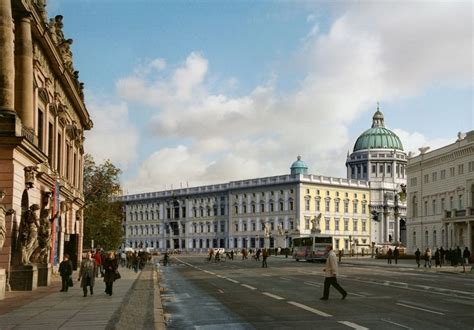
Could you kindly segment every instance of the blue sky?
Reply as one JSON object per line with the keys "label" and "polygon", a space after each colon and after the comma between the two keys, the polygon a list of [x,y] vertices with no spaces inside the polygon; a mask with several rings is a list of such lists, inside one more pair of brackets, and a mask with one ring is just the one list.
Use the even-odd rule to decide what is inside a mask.
{"label": "blue sky", "polygon": [[75,65],[86,88],[86,102],[95,126],[86,135],[86,150],[99,161],[107,157],[123,170],[123,190],[130,193],[191,186],[288,173],[290,165],[300,153],[313,174],[345,177],[345,157],[360,133],[371,126],[371,118],[379,101],[387,126],[399,135],[407,152],[429,144],[433,148],[454,142],[458,131],[465,132],[474,129],[473,100],[473,19],[471,2],[416,2],[244,1],[68,0],[48,0],[49,16],[63,15],[65,36],[74,39],[73,52]]}

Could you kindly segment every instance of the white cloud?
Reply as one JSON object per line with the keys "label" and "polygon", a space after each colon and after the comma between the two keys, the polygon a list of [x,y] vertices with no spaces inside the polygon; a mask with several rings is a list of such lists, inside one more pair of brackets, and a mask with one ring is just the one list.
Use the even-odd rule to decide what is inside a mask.
{"label": "white cloud", "polygon": [[92,99],[88,106],[94,125],[92,131],[86,131],[86,137],[85,146],[86,152],[92,155],[97,162],[101,162],[109,158],[114,164],[122,169],[126,169],[130,162],[136,158],[139,141],[139,134],[135,127],[129,123],[129,114],[127,105],[123,102],[116,103],[112,103],[102,100]]}
{"label": "white cloud", "polygon": [[431,139],[418,132],[408,132],[402,129],[394,129],[393,132],[398,135],[402,142],[404,150],[407,154],[411,151],[414,155],[418,155],[420,153],[418,149],[422,147],[430,147],[429,151],[432,151],[439,148],[455,142],[458,137],[454,137],[450,139],[444,138],[437,138]]}
{"label": "white cloud", "polygon": [[[198,53],[192,52],[184,62],[168,76],[159,75],[156,71],[147,76],[133,75],[120,80],[117,85],[118,94],[126,101],[144,103],[154,109],[150,119],[150,128],[157,138],[186,140],[185,146],[160,149],[143,162],[136,179],[127,183],[136,190],[146,186],[150,190],[162,189],[164,184],[177,186],[179,182],[189,181],[194,185],[228,181],[238,179],[289,173],[289,165],[300,153],[309,166],[312,173],[344,176],[346,150],[353,142],[348,140],[348,126],[365,111],[373,108],[377,100],[390,100],[409,97],[418,94],[437,82],[462,86],[471,83],[472,73],[472,26],[470,10],[462,3],[451,4],[447,2],[418,3],[391,3],[383,5],[365,3],[348,7],[333,23],[327,33],[320,32],[316,24],[306,38],[299,59],[305,58],[306,74],[297,90],[281,96],[273,89],[274,81],[257,87],[249,94],[237,98],[211,91],[205,82],[209,74],[209,61]],[[407,151],[416,150],[422,145],[431,144],[433,148],[449,143],[444,139],[429,140],[419,133],[396,130],[403,142]]]}

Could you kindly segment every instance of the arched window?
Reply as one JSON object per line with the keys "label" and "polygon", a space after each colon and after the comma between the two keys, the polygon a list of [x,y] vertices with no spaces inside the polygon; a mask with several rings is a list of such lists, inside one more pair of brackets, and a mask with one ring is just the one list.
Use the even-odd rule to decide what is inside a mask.
{"label": "arched window", "polygon": [[435,229],[433,232],[433,247],[437,247],[437,232]]}

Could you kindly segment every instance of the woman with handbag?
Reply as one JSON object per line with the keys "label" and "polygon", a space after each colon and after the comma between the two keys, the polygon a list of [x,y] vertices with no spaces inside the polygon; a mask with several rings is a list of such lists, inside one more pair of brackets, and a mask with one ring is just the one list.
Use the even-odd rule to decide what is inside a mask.
{"label": "woman with handbag", "polygon": [[113,291],[113,282],[117,279],[119,278],[118,269],[117,271],[118,265],[118,261],[115,257],[115,253],[114,252],[110,252],[106,258],[103,264],[104,270],[104,281],[106,285],[105,293],[111,296]]}
{"label": "woman with handbag", "polygon": [[69,255],[68,254],[64,254],[64,258],[59,267],[59,271],[62,281],[62,288],[59,292],[66,292],[68,291],[68,287],[73,285],[69,285],[72,281],[71,276],[73,271],[73,267],[72,263],[69,259]]}

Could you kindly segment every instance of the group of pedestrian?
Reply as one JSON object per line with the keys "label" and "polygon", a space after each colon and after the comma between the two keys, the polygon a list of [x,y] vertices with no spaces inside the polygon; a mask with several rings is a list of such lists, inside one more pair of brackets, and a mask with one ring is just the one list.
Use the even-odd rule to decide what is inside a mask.
{"label": "group of pedestrian", "polygon": [[[80,286],[83,290],[83,296],[87,297],[88,293],[93,296],[94,292],[95,280],[101,272],[104,279],[105,285],[105,293],[111,296],[113,292],[113,284],[120,276],[118,269],[118,260],[115,256],[115,252],[110,252],[103,258],[97,250],[94,254],[90,251],[88,251],[84,259],[82,260],[79,268],[78,281],[80,281]],[[67,292],[69,287],[73,285],[72,277],[73,271],[73,265],[68,254],[64,254],[63,260],[59,266],[59,271],[62,281],[61,292]]]}
{"label": "group of pedestrian", "polygon": [[398,260],[400,253],[400,252],[398,248],[399,247],[395,247],[393,251],[392,250],[391,248],[388,249],[387,254],[387,260],[388,264],[392,264],[392,257],[394,260],[396,265],[397,263],[398,265]]}
{"label": "group of pedestrian", "polygon": [[[453,249],[436,248],[434,255],[435,267],[441,267],[447,262],[449,262],[451,266],[463,265],[463,272],[465,272],[465,268],[469,263],[471,253],[467,247],[462,251],[459,245],[457,248]],[[432,257],[433,259],[432,251],[428,246],[422,255],[418,247],[415,253],[415,259],[419,269],[421,262],[421,257],[423,257],[424,263],[424,267],[431,268],[432,264]]]}

